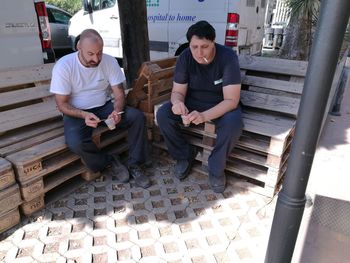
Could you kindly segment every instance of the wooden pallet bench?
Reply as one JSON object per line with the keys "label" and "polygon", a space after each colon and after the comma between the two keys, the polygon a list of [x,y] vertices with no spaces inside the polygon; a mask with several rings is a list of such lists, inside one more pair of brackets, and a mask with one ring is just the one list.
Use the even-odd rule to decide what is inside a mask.
{"label": "wooden pallet bench", "polygon": [[173,83],[173,74],[176,62],[176,57],[171,57],[169,58],[144,62],[141,66],[138,75],[138,77],[133,84],[133,87],[127,97],[127,103],[132,106],[140,109],[145,114],[147,121],[148,137],[151,141],[152,137],[152,130],[154,122],[154,106],[164,101],[169,100]]}
{"label": "wooden pallet bench", "polygon": [[[0,156],[11,162],[18,182],[23,201],[20,208],[25,215],[31,214],[44,206],[43,198],[45,193],[75,176],[81,175],[87,181],[95,179],[100,175],[90,172],[77,155],[70,152],[65,142],[62,116],[56,106],[53,95],[49,92],[52,64],[12,69],[0,72],[0,123]],[[111,131],[106,127],[98,127],[93,134],[93,140],[99,149],[113,144],[118,148],[125,151],[127,133]],[[33,200],[39,198],[42,202]]]}
{"label": "wooden pallet bench", "polygon": [[172,88],[173,77],[173,73],[175,66],[176,61],[176,57],[170,57],[172,58],[150,61],[142,64],[138,74],[138,77],[133,85],[133,89],[129,93],[127,98],[128,100],[128,104],[132,106],[137,107],[146,113],[153,113],[155,105],[170,98],[170,92]]}
{"label": "wooden pallet bench", "polygon": [[[291,144],[294,133],[295,125],[307,66],[306,62],[247,56],[239,56],[242,80],[241,101],[242,105],[244,126],[242,135],[237,145],[227,160],[226,171],[245,179],[248,183],[241,180],[241,186],[263,194],[267,196],[273,196],[278,189],[286,169]],[[183,128],[189,142],[201,149],[196,159],[205,167],[216,138],[215,125],[209,122],[204,125],[191,125],[187,128]],[[154,116],[161,103],[157,104],[148,103],[152,101],[158,101],[162,98],[170,98],[170,87],[168,96],[165,96],[151,99],[153,93],[145,92],[145,96],[136,98],[141,100],[138,105],[146,104],[149,108],[153,107],[154,113],[149,113],[148,118],[149,127],[152,127],[154,146],[166,149],[158,128],[154,124]],[[163,64],[170,64],[173,72],[175,61],[171,61]],[[146,85],[154,87],[151,80]],[[172,79],[169,73],[166,77]]]}
{"label": "wooden pallet bench", "polygon": [[18,207],[22,202],[21,198],[18,184],[16,182],[14,172],[11,163],[4,159],[0,157],[0,234],[4,231],[19,223],[20,218],[19,217]]}

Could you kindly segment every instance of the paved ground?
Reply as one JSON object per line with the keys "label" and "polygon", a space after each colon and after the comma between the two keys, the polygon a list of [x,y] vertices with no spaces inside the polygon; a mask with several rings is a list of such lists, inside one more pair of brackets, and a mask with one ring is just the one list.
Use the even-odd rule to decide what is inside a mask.
{"label": "paved ground", "polygon": [[[103,180],[80,184],[71,194],[65,194],[57,201],[49,203],[46,209],[27,219],[23,219],[20,225],[0,236],[0,262],[162,262],[263,262],[276,200],[243,190],[235,186],[236,179],[229,178],[227,190],[222,194],[215,194],[209,189],[206,177],[193,172],[185,181],[180,182],[172,174],[173,164],[163,160],[154,160],[154,166],[146,171],[154,183],[147,191],[132,184],[118,184],[111,175],[105,175]],[[350,87],[345,94],[342,109],[342,115],[329,117],[316,154],[308,188],[308,192],[313,202],[305,211],[294,255],[293,262],[311,263],[330,262],[348,262],[350,250],[350,228],[348,219],[350,215],[349,173],[350,131]]]}
{"label": "paved ground", "polygon": [[146,171],[152,179],[153,186],[146,190],[132,184],[117,184],[113,177],[106,175],[103,180],[82,185],[76,191],[57,201],[48,205],[46,209],[28,220],[24,220],[21,226],[0,243],[0,258],[7,262],[77,262],[166,262],[259,262],[263,257],[272,215],[269,211],[271,199],[234,187],[235,179],[230,179],[228,189],[222,194],[216,194],[209,189],[206,176],[194,172],[186,180],[181,182],[174,177],[171,171],[173,165],[166,161],[155,161],[154,166]]}
{"label": "paved ground", "polygon": [[326,263],[331,262],[335,262],[342,263],[349,262],[350,254],[350,192],[349,190],[350,182],[350,79],[349,77],[342,104],[341,111],[341,116],[333,116],[329,115],[318,146],[310,176],[307,192],[313,200],[314,205],[305,209],[304,215],[294,255],[294,262]]}

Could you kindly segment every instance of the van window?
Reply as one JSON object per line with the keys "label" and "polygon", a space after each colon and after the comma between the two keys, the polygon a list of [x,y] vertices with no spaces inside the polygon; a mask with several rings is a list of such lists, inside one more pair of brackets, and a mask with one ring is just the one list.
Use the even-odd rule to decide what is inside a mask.
{"label": "van window", "polygon": [[50,23],[53,23],[66,24],[68,25],[70,17],[66,14],[60,11],[55,9],[51,9],[47,8],[49,20]]}
{"label": "van window", "polygon": [[92,0],[92,7],[94,11],[100,10],[112,7],[115,5],[116,1],[117,0]]}

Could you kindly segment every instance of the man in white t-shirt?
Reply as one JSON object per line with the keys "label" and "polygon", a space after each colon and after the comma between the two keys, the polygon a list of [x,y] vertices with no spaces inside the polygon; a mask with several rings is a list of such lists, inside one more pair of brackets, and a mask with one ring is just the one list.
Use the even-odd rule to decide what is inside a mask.
{"label": "man in white t-shirt", "polygon": [[[139,110],[125,105],[125,95],[123,87],[124,75],[115,58],[103,53],[103,41],[98,32],[92,29],[83,30],[77,46],[78,52],[64,56],[57,62],[53,70],[50,91],[55,94],[55,98],[58,108],[64,115],[64,127],[66,143],[72,151],[79,155],[90,170],[94,172],[100,172],[109,167],[115,172],[120,182],[128,182],[130,175],[135,179],[135,183],[144,188],[150,187],[151,183],[148,177],[144,175],[140,165],[144,164],[149,156],[144,114]],[[103,120],[109,118],[115,121],[116,127],[121,129],[128,128],[129,157],[126,169],[115,155],[109,155],[98,149],[92,140],[93,129],[100,125],[104,125]],[[110,99],[109,94],[110,88],[114,96],[114,104]]]}

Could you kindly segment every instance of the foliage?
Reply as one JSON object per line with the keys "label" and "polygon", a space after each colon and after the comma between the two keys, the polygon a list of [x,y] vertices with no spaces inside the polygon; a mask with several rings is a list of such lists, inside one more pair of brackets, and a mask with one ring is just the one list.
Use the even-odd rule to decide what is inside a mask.
{"label": "foliage", "polygon": [[307,13],[314,24],[317,22],[318,14],[319,13],[320,1],[318,0],[285,0],[291,11],[291,17],[295,17],[298,18],[303,15]]}
{"label": "foliage", "polygon": [[320,4],[320,0],[285,0],[291,11],[291,15],[290,20],[286,29],[285,30],[285,38],[281,49],[279,53],[280,57],[289,59],[304,60],[308,60],[309,52],[311,46],[312,40],[312,34],[313,28],[317,21]]}
{"label": "foliage", "polygon": [[73,15],[74,14],[82,8],[82,0],[46,0],[46,3],[54,5],[64,10]]}

